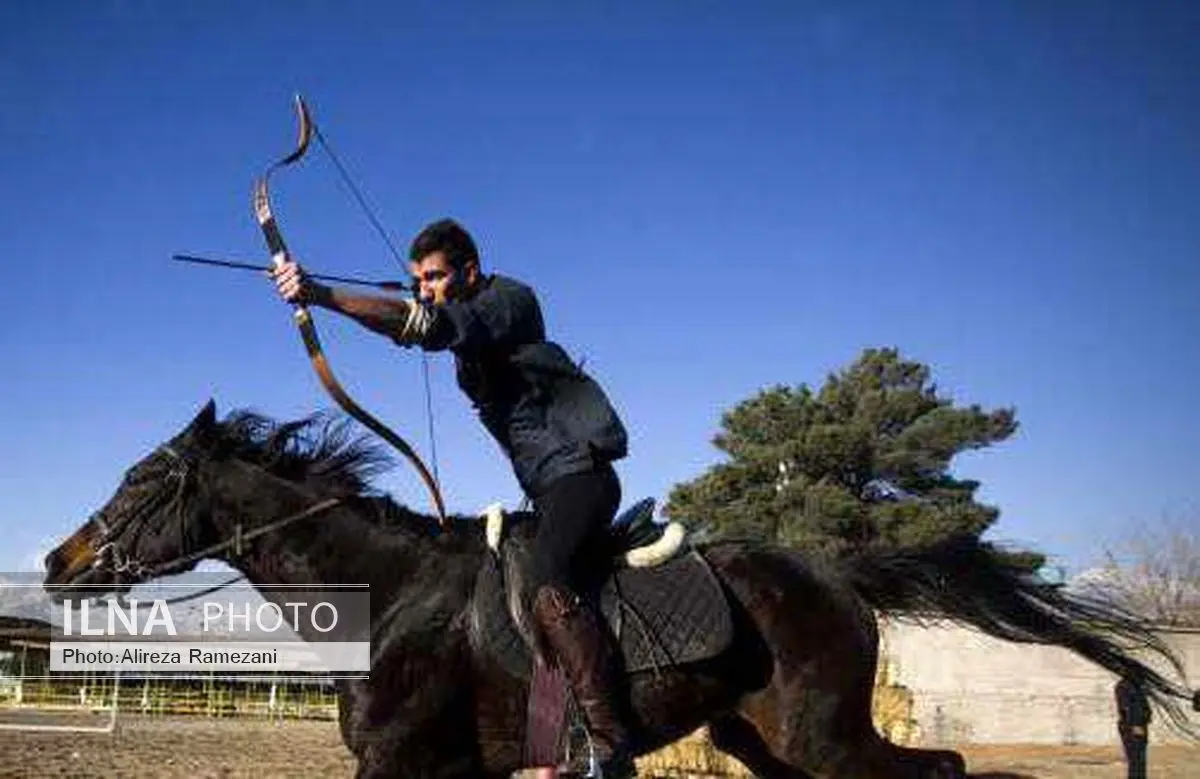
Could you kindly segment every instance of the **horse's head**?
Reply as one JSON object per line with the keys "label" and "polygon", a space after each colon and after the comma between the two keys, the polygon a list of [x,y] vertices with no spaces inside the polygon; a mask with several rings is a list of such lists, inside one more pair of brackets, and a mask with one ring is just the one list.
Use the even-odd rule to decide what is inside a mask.
{"label": "horse's head", "polygon": [[146,579],[189,570],[196,562],[183,559],[187,552],[207,543],[211,528],[203,502],[195,499],[197,456],[206,449],[216,427],[215,404],[210,400],[183,430],[131,467],[109,501],[45,558],[46,574],[44,584],[47,591],[61,597],[68,586],[74,595],[125,591]]}

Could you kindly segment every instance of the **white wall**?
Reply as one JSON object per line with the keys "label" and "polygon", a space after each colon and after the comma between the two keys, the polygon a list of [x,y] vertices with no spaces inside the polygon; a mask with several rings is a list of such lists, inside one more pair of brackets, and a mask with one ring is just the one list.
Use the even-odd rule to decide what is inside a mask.
{"label": "white wall", "polygon": [[[891,618],[881,620],[881,663],[886,662],[889,682],[906,687],[913,695],[912,717],[916,722],[916,743],[923,745],[962,743],[1008,743],[1101,744],[1119,743],[1113,689],[1116,679],[1112,674],[1062,648],[1008,643],[965,628],[943,623],[927,627]],[[1184,662],[1190,688],[1200,688],[1200,630],[1162,632],[1163,638]],[[1180,741],[1180,737],[1163,727],[1162,715],[1156,711],[1150,731],[1153,742]],[[1200,714],[1192,713],[1199,723]]]}

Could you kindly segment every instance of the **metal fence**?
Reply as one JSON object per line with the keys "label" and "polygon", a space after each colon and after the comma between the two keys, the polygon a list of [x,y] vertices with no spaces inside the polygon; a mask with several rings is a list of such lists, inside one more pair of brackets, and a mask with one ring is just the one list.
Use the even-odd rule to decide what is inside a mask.
{"label": "metal fence", "polygon": [[10,678],[0,684],[0,725],[7,720],[19,720],[35,713],[70,715],[125,712],[148,716],[255,717],[290,719],[336,720],[338,711],[336,693],[330,681],[268,677],[235,677],[212,675],[145,676],[138,678],[97,675],[66,679],[50,677]]}

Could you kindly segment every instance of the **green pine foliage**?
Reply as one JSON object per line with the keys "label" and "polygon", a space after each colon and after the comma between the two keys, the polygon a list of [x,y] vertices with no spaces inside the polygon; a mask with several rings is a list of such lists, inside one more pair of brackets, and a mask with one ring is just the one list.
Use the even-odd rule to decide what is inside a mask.
{"label": "green pine foliage", "polygon": [[[963,532],[978,536],[998,520],[999,510],[975,499],[979,482],[954,477],[949,468],[955,455],[1006,441],[1018,428],[1013,408],[985,410],[976,405],[958,406],[939,392],[926,365],[903,358],[897,349],[868,349],[850,366],[830,376],[818,392],[805,385],[771,387],[722,415],[721,431],[712,442],[729,458],[694,480],[676,486],[669,496],[664,513],[698,527],[705,537],[746,537],[839,554],[866,545],[913,546]],[[1018,552],[1013,558],[1034,569],[1043,562],[1039,554]]]}

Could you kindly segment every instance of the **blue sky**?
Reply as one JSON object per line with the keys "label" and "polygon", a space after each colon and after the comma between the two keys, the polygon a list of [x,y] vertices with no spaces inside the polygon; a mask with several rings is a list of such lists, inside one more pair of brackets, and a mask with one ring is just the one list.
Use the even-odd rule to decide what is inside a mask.
{"label": "blue sky", "polygon": [[[722,412],[770,383],[817,383],[868,346],[892,345],[933,366],[938,383],[962,401],[1016,406],[1023,427],[1011,442],[956,462],[1004,512],[992,537],[1034,545],[1075,570],[1089,564],[1135,522],[1169,514],[1197,519],[1199,412],[1196,405],[1200,222],[1199,8],[1185,3],[877,3],[281,3],[19,2],[0,5],[0,248],[5,293],[0,414],[0,570],[24,569],[107,498],[125,468],[184,424],[207,398],[288,418],[331,405],[309,367],[288,311],[262,277],[170,263],[174,251],[267,261],[248,200],[254,177],[294,141],[291,94],[302,91],[331,141],[401,247],[427,220],[453,214],[476,233],[488,267],[536,286],[553,335],[602,379],[632,432],[632,456],[621,465],[628,502],[693,477],[718,458],[710,443]],[[343,188],[328,158],[319,149],[274,180],[278,212],[294,252],[313,269],[394,278],[401,271]],[[356,398],[429,454],[419,358],[328,314],[318,322],[335,369]],[[509,469],[455,388],[450,357],[431,359],[439,467],[450,507],[461,512],[520,497]],[[401,499],[425,507],[423,487],[403,463],[382,482]]]}

